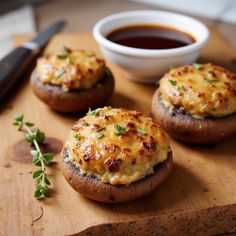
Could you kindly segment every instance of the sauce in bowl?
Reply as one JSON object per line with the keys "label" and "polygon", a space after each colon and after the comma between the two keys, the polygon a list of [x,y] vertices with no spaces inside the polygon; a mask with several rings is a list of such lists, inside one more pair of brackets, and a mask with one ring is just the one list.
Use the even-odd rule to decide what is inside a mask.
{"label": "sauce in bowl", "polygon": [[109,33],[106,37],[109,40],[113,42],[121,45],[135,48],[146,49],[169,49],[183,47],[192,44],[196,41],[193,36],[185,32],[183,32],[177,29],[165,26],[157,25],[132,25],[121,28],[117,29]]}

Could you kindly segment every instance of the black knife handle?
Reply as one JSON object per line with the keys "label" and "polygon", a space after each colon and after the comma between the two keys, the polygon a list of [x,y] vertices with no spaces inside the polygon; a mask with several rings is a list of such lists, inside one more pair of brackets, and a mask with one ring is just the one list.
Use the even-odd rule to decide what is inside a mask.
{"label": "black knife handle", "polygon": [[14,84],[16,81],[22,74],[33,58],[33,54],[31,50],[27,48],[22,47],[18,47],[0,61],[0,99],[5,95]]}

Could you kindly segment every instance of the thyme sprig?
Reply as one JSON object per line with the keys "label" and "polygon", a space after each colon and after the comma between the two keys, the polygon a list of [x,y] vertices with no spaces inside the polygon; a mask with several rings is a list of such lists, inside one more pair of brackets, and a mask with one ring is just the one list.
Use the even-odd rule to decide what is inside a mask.
{"label": "thyme sprig", "polygon": [[25,140],[36,149],[31,150],[31,154],[33,158],[32,161],[35,165],[41,167],[33,173],[33,177],[36,181],[36,189],[34,195],[37,199],[41,197],[48,197],[49,195],[49,190],[50,182],[46,173],[46,166],[52,163],[53,157],[54,156],[50,153],[42,153],[40,146],[44,141],[45,139],[45,134],[41,131],[38,129],[33,129],[31,128],[35,125],[33,123],[24,121],[24,116],[23,114],[19,114],[14,117],[14,120],[13,125],[18,126],[18,130],[24,132],[25,136]]}

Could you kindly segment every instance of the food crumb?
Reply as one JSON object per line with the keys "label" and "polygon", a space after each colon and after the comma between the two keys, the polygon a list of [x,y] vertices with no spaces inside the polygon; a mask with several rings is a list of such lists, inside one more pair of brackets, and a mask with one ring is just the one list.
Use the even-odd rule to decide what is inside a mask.
{"label": "food crumb", "polygon": [[202,190],[202,192],[209,192],[209,189],[206,187],[205,186]]}

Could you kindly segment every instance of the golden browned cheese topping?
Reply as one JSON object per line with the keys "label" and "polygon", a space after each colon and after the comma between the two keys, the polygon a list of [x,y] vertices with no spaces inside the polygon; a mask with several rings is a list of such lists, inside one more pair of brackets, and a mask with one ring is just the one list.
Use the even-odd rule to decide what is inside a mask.
{"label": "golden browned cheese topping", "polygon": [[78,50],[72,50],[65,47],[62,51],[56,54],[48,54],[43,57],[38,59],[36,69],[37,74],[39,78],[43,83],[48,84],[60,86],[66,91],[71,90],[84,89],[88,89],[94,86],[99,80],[103,78],[106,69],[104,60],[97,58],[94,53],[90,51]]}
{"label": "golden browned cheese topping", "polygon": [[175,108],[180,108],[185,112],[197,118],[216,117],[221,117],[229,115],[236,112],[236,75],[221,67],[210,64],[199,64],[195,63],[191,66],[184,66],[172,69],[160,80],[160,85],[159,89],[162,102],[169,110],[173,110]]}
{"label": "golden browned cheese topping", "polygon": [[65,147],[68,152],[69,156],[67,161],[71,161],[79,167],[81,174],[85,174],[91,176],[95,176],[103,182],[113,184],[111,185],[121,184],[126,185],[143,178],[152,173],[154,166],[166,160],[169,150],[169,144],[165,135],[155,121],[139,112],[122,109],[114,109],[110,107],[99,108],[93,111],[89,111],[86,116],[82,118],[75,124],[70,133],[68,141],[66,143]]}

